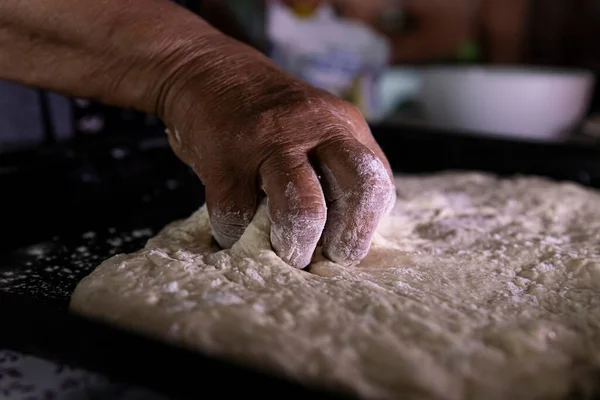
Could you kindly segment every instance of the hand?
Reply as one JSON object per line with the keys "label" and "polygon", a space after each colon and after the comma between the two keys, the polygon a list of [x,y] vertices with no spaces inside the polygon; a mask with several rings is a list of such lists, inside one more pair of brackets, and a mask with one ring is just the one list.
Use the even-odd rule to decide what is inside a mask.
{"label": "hand", "polygon": [[347,264],[359,261],[368,251],[371,239],[380,219],[393,205],[395,193],[391,171],[385,156],[375,141],[360,112],[353,106],[326,92],[299,81],[276,68],[270,61],[257,55],[239,56],[239,49],[215,60],[216,69],[181,73],[175,94],[166,96],[164,107],[170,142],[177,155],[195,171],[206,187],[207,205],[215,238],[222,247],[228,248],[238,240],[253,217],[262,196],[268,197],[268,211],[272,224],[270,236],[273,248],[282,259],[294,267],[305,268],[322,236],[325,256],[338,263]]}
{"label": "hand", "polygon": [[260,197],[266,193],[272,225],[271,239],[274,249],[285,261],[297,267],[306,267],[322,234],[325,254],[335,261],[346,263],[356,261],[365,256],[378,221],[391,204],[394,193],[389,167],[358,111],[340,100],[300,82],[279,70],[262,54],[221,33],[200,18],[172,2],[163,0],[82,2],[76,0],[32,1],[4,0],[0,2],[0,78],[41,87],[72,96],[94,99],[115,106],[139,110],[160,116],[173,133],[169,139],[178,156],[193,168],[206,186],[207,201],[215,237],[223,247],[229,247],[239,238],[255,213]]}

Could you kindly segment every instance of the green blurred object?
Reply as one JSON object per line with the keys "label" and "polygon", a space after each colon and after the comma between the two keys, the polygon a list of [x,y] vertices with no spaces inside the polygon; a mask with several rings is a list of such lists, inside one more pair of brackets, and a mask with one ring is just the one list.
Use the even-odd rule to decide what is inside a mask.
{"label": "green blurred object", "polygon": [[481,52],[478,45],[475,41],[471,40],[464,43],[459,50],[457,56],[458,61],[467,62],[475,62],[480,61]]}

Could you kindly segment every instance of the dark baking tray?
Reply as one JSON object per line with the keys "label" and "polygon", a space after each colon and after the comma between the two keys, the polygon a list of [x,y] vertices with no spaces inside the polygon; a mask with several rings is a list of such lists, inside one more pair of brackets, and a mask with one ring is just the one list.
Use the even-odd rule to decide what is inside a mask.
{"label": "dark baking tray", "polygon": [[[117,253],[135,251],[168,222],[188,216],[204,202],[203,187],[193,173],[174,156],[161,132],[150,130],[139,135],[115,135],[86,139],[71,143],[0,155],[0,171],[2,238],[0,244],[0,345],[102,373],[118,381],[144,386],[175,398],[194,398],[209,390],[237,391],[243,386],[245,394],[276,394],[295,397],[332,398],[332,394],[307,388],[277,377],[211,358],[67,313],[69,297],[78,282],[103,260]],[[531,174],[572,181],[600,188],[600,150],[594,142],[532,143],[474,137],[454,132],[442,132],[415,126],[373,126],[373,131],[396,172],[423,173],[444,170],[480,170],[504,175]],[[225,376],[236,385],[222,385],[221,380]]]}

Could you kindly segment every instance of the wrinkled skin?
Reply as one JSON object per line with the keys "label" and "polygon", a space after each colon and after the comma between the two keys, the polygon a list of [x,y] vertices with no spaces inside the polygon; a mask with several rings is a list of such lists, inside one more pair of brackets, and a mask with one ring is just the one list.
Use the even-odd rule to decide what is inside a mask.
{"label": "wrinkled skin", "polygon": [[334,261],[345,264],[356,262],[365,256],[378,221],[393,205],[395,192],[388,162],[377,144],[360,112],[353,106],[321,90],[314,88],[283,73],[266,60],[253,59],[248,65],[239,60],[240,69],[235,73],[215,77],[212,86],[218,93],[211,104],[199,104],[194,100],[206,94],[206,84],[195,85],[192,78],[183,93],[170,99],[168,123],[171,145],[181,159],[194,169],[206,187],[207,203],[215,238],[222,247],[230,247],[240,238],[263,197],[268,197],[268,212],[273,224],[271,238],[274,249],[285,261],[296,267],[305,267],[310,261],[313,252],[322,235],[325,255]]}
{"label": "wrinkled skin", "polygon": [[[318,241],[322,238],[325,255],[336,262],[350,264],[364,257],[377,224],[392,204],[395,194],[388,164],[361,115],[354,107],[283,72],[261,53],[218,31],[197,16],[167,0],[104,0],[100,2],[82,2],[78,0],[2,0],[0,4],[0,78],[48,89],[74,96],[90,98],[109,104],[157,114],[169,128],[171,144],[177,155],[193,168],[206,187],[207,202],[216,240],[224,247],[229,247],[238,239],[252,218],[262,197],[267,196],[269,214],[273,222],[271,236],[274,249],[287,262],[300,269],[308,264]],[[208,7],[219,20],[218,26],[223,29],[223,15],[218,9]]]}

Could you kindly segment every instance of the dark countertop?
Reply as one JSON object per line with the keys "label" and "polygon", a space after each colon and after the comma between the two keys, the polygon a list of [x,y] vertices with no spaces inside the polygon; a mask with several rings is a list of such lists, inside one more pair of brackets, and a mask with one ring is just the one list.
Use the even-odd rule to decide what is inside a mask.
{"label": "dark countertop", "polygon": [[[219,376],[230,373],[248,393],[316,396],[299,386],[110,327],[70,315],[66,312],[70,295],[78,282],[103,260],[118,252],[132,252],[143,246],[148,237],[173,220],[186,217],[204,202],[204,190],[197,177],[173,155],[162,132],[157,130],[138,135],[128,134],[86,138],[80,141],[0,155],[0,186],[2,190],[2,205],[0,209],[3,231],[0,247],[0,316],[3,322],[0,332],[0,348],[7,347],[105,374],[113,379],[147,387],[174,397],[194,397],[198,391],[197,376],[204,373],[207,387],[214,386]],[[600,148],[592,143],[530,143],[472,137],[407,125],[373,126],[374,135],[386,153],[395,171],[405,173],[426,173],[444,170],[480,170],[506,175],[531,174],[573,181],[600,188]]]}

